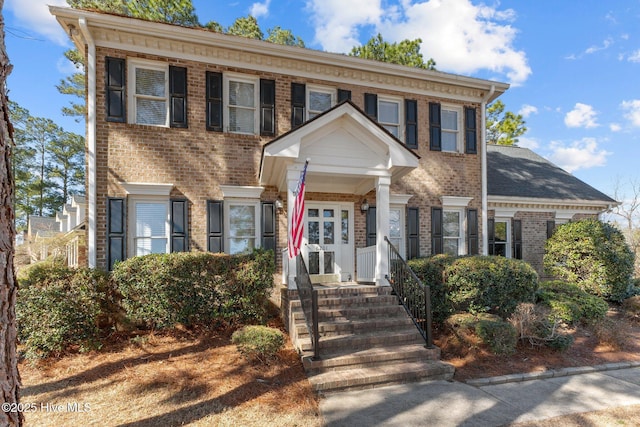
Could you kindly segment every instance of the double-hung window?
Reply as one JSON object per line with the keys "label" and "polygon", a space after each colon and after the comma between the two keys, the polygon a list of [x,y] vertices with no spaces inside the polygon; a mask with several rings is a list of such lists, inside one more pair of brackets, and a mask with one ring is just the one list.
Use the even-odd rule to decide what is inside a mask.
{"label": "double-hung window", "polygon": [[236,200],[225,201],[225,218],[227,222],[228,238],[227,252],[230,254],[249,253],[259,246],[259,202]]}
{"label": "double-hung window", "polygon": [[464,240],[464,236],[463,232],[464,228],[463,218],[463,211],[458,209],[454,210],[449,210],[445,209],[443,212],[443,243],[444,253],[455,256],[463,254]]}
{"label": "double-hung window", "polygon": [[133,212],[131,219],[131,223],[133,234],[132,256],[137,256],[146,255],[154,253],[169,253],[169,201],[166,199],[144,198],[133,199],[131,205]]}
{"label": "double-hung window", "polygon": [[397,138],[402,139],[402,130],[400,120],[402,116],[402,101],[388,98],[378,97],[378,123],[381,125]]}
{"label": "double-hung window", "polygon": [[169,111],[168,92],[169,94],[168,81],[168,65],[154,62],[137,60],[131,60],[129,63],[129,81],[133,86],[133,90],[129,91],[129,122],[138,124],[162,126],[168,126]]}
{"label": "double-hung window", "polygon": [[460,122],[461,118],[461,112],[459,108],[442,105],[441,114],[442,125],[441,129],[442,135],[442,151],[453,152],[459,152],[461,138],[460,137],[461,133],[460,130],[461,126]]}
{"label": "double-hung window", "polygon": [[225,127],[229,133],[256,134],[259,127],[259,118],[257,104],[259,97],[259,80],[254,78],[243,76],[225,75],[225,104],[227,112],[224,116],[225,122]]}
{"label": "double-hung window", "polygon": [[307,86],[307,120],[311,119],[334,106],[336,102],[336,89],[312,86]]}

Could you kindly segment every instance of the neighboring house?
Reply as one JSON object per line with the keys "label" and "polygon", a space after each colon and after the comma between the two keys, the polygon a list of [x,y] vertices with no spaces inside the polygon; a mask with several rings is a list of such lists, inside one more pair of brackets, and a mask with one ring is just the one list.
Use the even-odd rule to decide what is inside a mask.
{"label": "neighboring house", "polygon": [[56,212],[55,217],[28,216],[27,240],[31,262],[41,261],[51,256],[62,258],[69,267],[87,266],[86,251],[86,229],[85,225],[86,213],[86,202],[84,196],[73,195],[70,203],[63,206],[62,210]]}
{"label": "neighboring house", "polygon": [[488,199],[489,216],[488,233],[488,254],[509,256],[526,260],[542,275],[543,271],[542,261],[546,239],[550,236],[557,225],[585,217],[596,217],[619,203],[528,149],[518,147],[489,145],[487,149]]}
{"label": "neighboring house", "polygon": [[[294,289],[295,264],[286,257],[287,229],[299,176],[306,159],[310,159],[306,184],[305,234],[302,253],[316,281],[359,280],[385,285],[388,263],[385,235],[409,258],[437,253],[466,254],[490,253],[516,254],[539,266],[539,241],[547,236],[546,220],[567,220],[569,215],[597,215],[608,203],[583,204],[585,185],[565,188],[581,192],[559,199],[555,190],[545,193],[543,182],[558,187],[572,176],[555,172],[561,183],[545,178],[540,187],[513,186],[514,194],[504,194],[490,182],[500,165],[502,156],[553,167],[529,152],[521,157],[517,148],[485,147],[485,107],[508,89],[508,84],[288,46],[185,27],[60,7],[49,8],[87,59],[87,145],[88,149],[87,236],[89,266],[110,269],[116,261],[148,253],[192,250],[237,253],[261,246],[278,252],[277,267],[289,289]],[[523,230],[516,241],[507,240],[511,229]],[[510,175],[501,182],[510,186],[516,177]],[[507,223],[503,234],[503,221],[512,218],[521,222]],[[528,250],[529,238],[536,245]]]}

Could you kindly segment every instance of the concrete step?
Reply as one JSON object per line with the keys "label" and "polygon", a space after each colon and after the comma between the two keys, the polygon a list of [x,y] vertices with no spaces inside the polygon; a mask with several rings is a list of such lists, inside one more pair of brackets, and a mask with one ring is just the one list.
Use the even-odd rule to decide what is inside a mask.
{"label": "concrete step", "polygon": [[[348,320],[337,320],[322,322],[319,323],[319,329],[320,337],[336,336],[346,334],[363,333],[390,329],[402,326],[414,326],[412,320],[407,316],[399,316],[397,317],[383,317],[370,319]],[[298,337],[307,337],[309,333],[305,322],[296,323],[296,333]]]}
{"label": "concrete step", "polygon": [[[319,309],[328,308],[343,308],[367,306],[394,305],[399,305],[397,297],[394,295],[388,295],[369,294],[365,295],[343,296],[319,297],[318,300],[318,305]],[[290,309],[296,309],[302,307],[300,300],[292,300],[290,303]]]}
{"label": "concrete step", "polygon": [[[385,305],[383,306],[371,306],[340,308],[327,308],[318,310],[318,316],[319,322],[358,320],[385,318],[403,318],[407,317],[405,309],[399,305]],[[289,313],[294,324],[302,323],[305,321],[304,314],[301,308]]]}
{"label": "concrete step", "polygon": [[327,351],[322,353],[319,359],[313,359],[310,354],[302,357],[303,365],[307,371],[314,374],[324,372],[376,366],[389,363],[397,363],[403,361],[428,360],[439,360],[440,356],[440,350],[438,347],[428,348],[423,344],[410,344],[391,346],[382,346],[356,350],[352,349],[339,349],[332,352]]}
{"label": "concrete step", "polygon": [[309,380],[315,390],[320,393],[324,393],[348,390],[371,388],[380,386],[425,380],[452,380],[454,372],[454,367],[448,363],[432,360],[421,360],[419,361],[412,361],[392,363],[370,367],[355,368],[346,370],[330,371],[309,375]]}
{"label": "concrete step", "polygon": [[[421,335],[413,325],[409,327],[401,327],[383,331],[378,331],[363,333],[344,334],[335,336],[321,337],[319,343],[321,353],[325,351],[331,352],[340,349],[357,349],[405,344],[419,344],[424,341]],[[298,347],[303,351],[311,351],[311,344],[309,338],[300,338],[297,343]]]}

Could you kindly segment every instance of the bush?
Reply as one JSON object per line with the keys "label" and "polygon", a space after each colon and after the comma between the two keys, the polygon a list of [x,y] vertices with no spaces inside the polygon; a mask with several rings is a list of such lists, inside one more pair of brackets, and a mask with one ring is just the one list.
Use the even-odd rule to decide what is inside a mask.
{"label": "bush", "polygon": [[284,335],[280,330],[264,326],[255,326],[246,326],[234,332],[232,336],[232,343],[236,344],[239,351],[243,356],[249,359],[257,359],[264,363],[275,357],[278,352],[284,347]]}
{"label": "bush", "polygon": [[550,308],[551,312],[549,316],[551,321],[558,320],[570,324],[574,324],[579,322],[586,323],[593,323],[604,318],[609,308],[607,303],[602,298],[595,296],[589,294],[575,285],[561,281],[553,281],[543,282],[538,290],[537,297],[540,303]]}
{"label": "bush", "polygon": [[441,254],[425,258],[417,258],[409,260],[408,264],[422,282],[430,287],[433,318],[435,322],[442,323],[453,313],[453,309],[447,297],[447,292],[445,284],[446,279],[445,270],[458,258],[448,255]]}
{"label": "bush", "polygon": [[177,324],[189,326],[196,324],[207,324],[213,321],[242,322],[260,322],[266,314],[268,298],[273,287],[273,275],[275,268],[273,251],[257,251],[248,255],[232,255],[205,253],[187,253],[155,254],[127,259],[115,266],[112,276],[122,296],[122,305],[131,322],[153,328],[171,327]]}
{"label": "bush", "polygon": [[540,346],[547,346],[556,350],[563,351],[567,350],[573,343],[573,336],[561,332],[561,322],[558,320],[551,320],[549,307],[528,303],[520,303],[509,320],[516,329],[520,340],[527,340],[531,345]]}
{"label": "bush", "polygon": [[596,220],[588,219],[568,223],[558,227],[551,238],[547,240],[545,249],[544,262],[545,271],[549,274],[571,283],[575,283],[582,289],[589,293],[614,302],[620,302],[627,296],[632,286],[631,278],[634,270],[634,254],[626,243],[623,234],[612,225]]}
{"label": "bush", "polygon": [[78,345],[81,351],[99,347],[100,329],[101,319],[107,318],[109,307],[113,307],[112,294],[107,275],[100,271],[83,268],[79,269],[71,269],[47,264],[43,264],[25,271],[19,279],[19,288],[16,306],[19,339],[25,347],[25,356],[29,358],[46,357],[53,353],[61,352],[73,345]]}
{"label": "bush", "polygon": [[508,322],[501,319],[495,320],[479,320],[475,328],[477,335],[481,338],[484,343],[488,345],[492,352],[499,355],[509,355],[514,354],[518,340],[516,328]]}
{"label": "bush", "polygon": [[622,308],[624,311],[626,317],[633,319],[640,319],[640,295],[635,295],[624,300],[622,304]]}

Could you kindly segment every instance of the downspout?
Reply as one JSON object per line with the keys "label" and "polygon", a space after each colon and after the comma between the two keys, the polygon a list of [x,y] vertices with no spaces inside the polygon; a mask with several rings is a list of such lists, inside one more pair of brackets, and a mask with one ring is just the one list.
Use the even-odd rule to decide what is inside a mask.
{"label": "downspout", "polygon": [[97,246],[96,229],[96,211],[97,207],[96,182],[96,48],[95,43],[91,35],[85,18],[80,18],[78,23],[87,44],[87,59],[86,63],[87,69],[87,123],[86,136],[88,151],[87,155],[88,159],[87,200],[87,229],[88,233],[87,240],[87,255],[88,267],[95,268],[97,263],[96,244]]}
{"label": "downspout", "polygon": [[492,84],[490,89],[486,96],[482,99],[481,108],[481,127],[482,131],[481,138],[481,160],[482,192],[482,255],[488,255],[488,199],[487,161],[486,128],[486,107],[487,102],[493,95],[495,91],[495,85]]}

